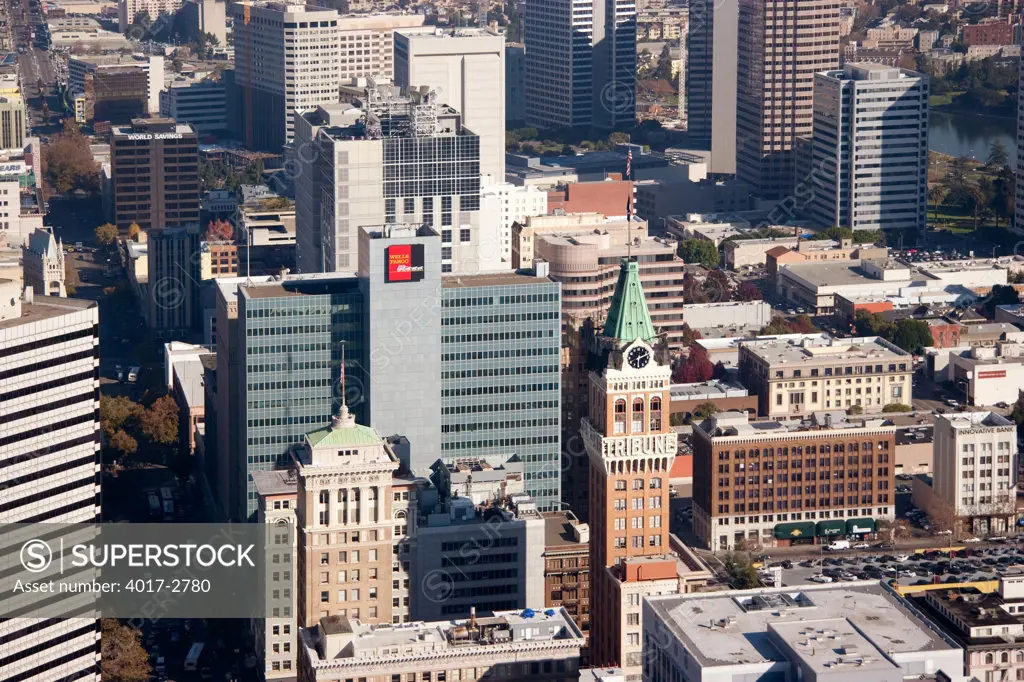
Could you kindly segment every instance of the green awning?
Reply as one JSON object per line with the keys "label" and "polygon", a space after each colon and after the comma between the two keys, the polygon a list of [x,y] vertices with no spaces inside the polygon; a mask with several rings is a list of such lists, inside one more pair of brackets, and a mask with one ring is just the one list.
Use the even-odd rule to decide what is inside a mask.
{"label": "green awning", "polygon": [[779,523],[774,526],[774,536],[778,539],[812,538],[815,533],[815,526],[813,522],[806,522]]}
{"label": "green awning", "polygon": [[864,518],[848,519],[846,522],[846,530],[847,534],[862,534],[875,532],[876,528],[875,520],[869,517],[862,517]]}
{"label": "green awning", "polygon": [[846,534],[847,530],[846,522],[843,520],[827,520],[817,522],[816,527],[816,534],[820,537],[826,537],[842,535]]}

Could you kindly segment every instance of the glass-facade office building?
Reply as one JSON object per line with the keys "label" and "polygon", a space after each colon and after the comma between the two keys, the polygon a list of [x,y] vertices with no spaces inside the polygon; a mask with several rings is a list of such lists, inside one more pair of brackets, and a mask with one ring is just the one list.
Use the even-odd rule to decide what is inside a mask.
{"label": "glass-facade office building", "polygon": [[[319,275],[308,279],[292,279],[240,287],[238,318],[242,349],[240,393],[240,463],[235,473],[241,490],[246,490],[245,518],[252,517],[257,507],[256,491],[250,475],[252,471],[278,468],[288,463],[289,448],[302,442],[306,433],[327,424],[341,396],[339,380],[343,341],[347,364],[361,362],[363,350],[362,298],[357,278]],[[358,384],[351,380],[355,372],[349,370],[347,390],[350,408],[362,424]]]}
{"label": "glass-facade office building", "polygon": [[445,278],[443,283],[441,337],[441,458],[449,462],[464,458],[486,458],[494,467],[517,455],[525,464],[526,488],[541,510],[554,510],[560,507],[560,284],[544,277],[515,274],[496,274]]}

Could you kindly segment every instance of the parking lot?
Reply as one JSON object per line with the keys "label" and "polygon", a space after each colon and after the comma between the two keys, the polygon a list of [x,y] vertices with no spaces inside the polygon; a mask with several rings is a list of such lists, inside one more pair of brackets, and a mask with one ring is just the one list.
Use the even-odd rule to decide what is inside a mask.
{"label": "parking lot", "polygon": [[970,582],[996,579],[1010,569],[1024,568],[1024,550],[1014,542],[1001,545],[972,548],[968,545],[965,549],[954,551],[952,561],[948,557],[948,552],[929,551],[918,553],[887,553],[846,551],[838,552],[821,551],[820,558],[771,562],[767,565],[781,565],[783,584],[789,586],[819,581],[823,582],[869,580],[896,580],[905,585]]}

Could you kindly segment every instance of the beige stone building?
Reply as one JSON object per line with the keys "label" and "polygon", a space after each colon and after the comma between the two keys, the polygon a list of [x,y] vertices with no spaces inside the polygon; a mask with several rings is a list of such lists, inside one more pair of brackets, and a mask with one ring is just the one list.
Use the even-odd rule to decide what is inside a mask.
{"label": "beige stone building", "polygon": [[573,213],[565,215],[548,215],[527,217],[522,223],[518,222],[512,226],[512,268],[531,268],[535,256],[536,236],[546,234],[576,235],[597,234],[608,234],[610,244],[625,246],[630,239],[646,239],[648,235],[648,223],[641,219],[628,220],[623,216],[610,217],[600,213]]}
{"label": "beige stone building", "polygon": [[395,531],[392,519],[392,476],[399,467],[399,461],[390,445],[371,428],[356,424],[354,417],[343,404],[330,425],[307,434],[305,444],[296,454],[298,485],[298,610],[301,626],[311,627],[330,615],[358,619],[367,623],[392,623],[392,535]]}
{"label": "beige stone building", "polygon": [[885,405],[896,404],[911,406],[912,355],[878,336],[835,339],[812,339],[772,338],[740,343],[739,366],[741,379],[750,392],[759,395],[759,415],[777,418],[793,418],[819,411],[847,409],[858,407],[865,413],[880,413]]}

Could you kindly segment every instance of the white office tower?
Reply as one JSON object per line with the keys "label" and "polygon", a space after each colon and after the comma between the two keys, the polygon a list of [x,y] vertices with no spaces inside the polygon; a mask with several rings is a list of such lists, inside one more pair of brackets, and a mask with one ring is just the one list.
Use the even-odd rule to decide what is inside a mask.
{"label": "white office tower", "polygon": [[459,112],[425,92],[401,93],[399,87],[371,82],[358,109],[355,104],[324,105],[301,116],[297,121],[295,144],[298,176],[296,183],[296,225],[297,269],[301,272],[353,272],[357,266],[359,228],[395,223],[416,223],[431,226],[441,234],[442,272],[469,274],[500,269],[499,249],[485,249],[480,227],[480,141],[475,132],[463,126]]}
{"label": "white office tower", "polygon": [[397,30],[395,36],[395,84],[401,87],[426,87],[436,91],[439,101],[457,109],[462,116],[462,124],[480,138],[480,169],[482,174],[490,176],[493,182],[504,182],[505,136],[505,37],[487,29],[464,28],[455,30],[430,32]]}
{"label": "white office tower", "polygon": [[738,39],[738,0],[691,0],[689,4],[689,20],[686,48],[685,86],[679,92],[685,92],[687,128],[690,138],[698,140],[710,150],[709,172],[717,174],[734,174],[736,170],[736,111]]}
{"label": "white office tower", "polygon": [[814,220],[822,227],[838,226],[861,230],[888,229],[918,230],[925,228],[927,187],[928,145],[928,79],[923,74],[875,63],[852,63],[840,70],[816,73],[814,82],[813,169],[817,169],[812,210]]}
{"label": "white office tower", "polygon": [[481,188],[480,211],[484,243],[488,248],[494,239],[500,247],[501,268],[506,269],[512,268],[512,250],[511,245],[512,225],[517,222],[523,223],[527,217],[547,215],[547,192],[531,185],[521,186],[505,182],[488,184],[485,182]]}
{"label": "white office tower", "polygon": [[341,69],[340,76],[342,84],[356,78],[375,76],[385,80],[394,80],[394,37],[396,29],[409,29],[423,26],[425,19],[423,14],[384,13],[380,14],[351,14],[340,16],[339,23],[341,54]]}
{"label": "white office tower", "polygon": [[[0,523],[87,523],[97,521],[100,513],[98,387],[98,309],[95,302],[53,297],[21,297],[19,282],[0,279],[0,491]],[[24,680],[28,682],[99,681],[100,637],[96,619],[24,619],[0,620],[0,680]]]}
{"label": "white office tower", "polygon": [[230,6],[234,38],[236,82],[246,147],[280,154],[283,145],[294,136],[294,114],[313,109],[321,103],[337,102],[339,94],[340,52],[339,16],[335,10],[297,4],[243,0]]}

